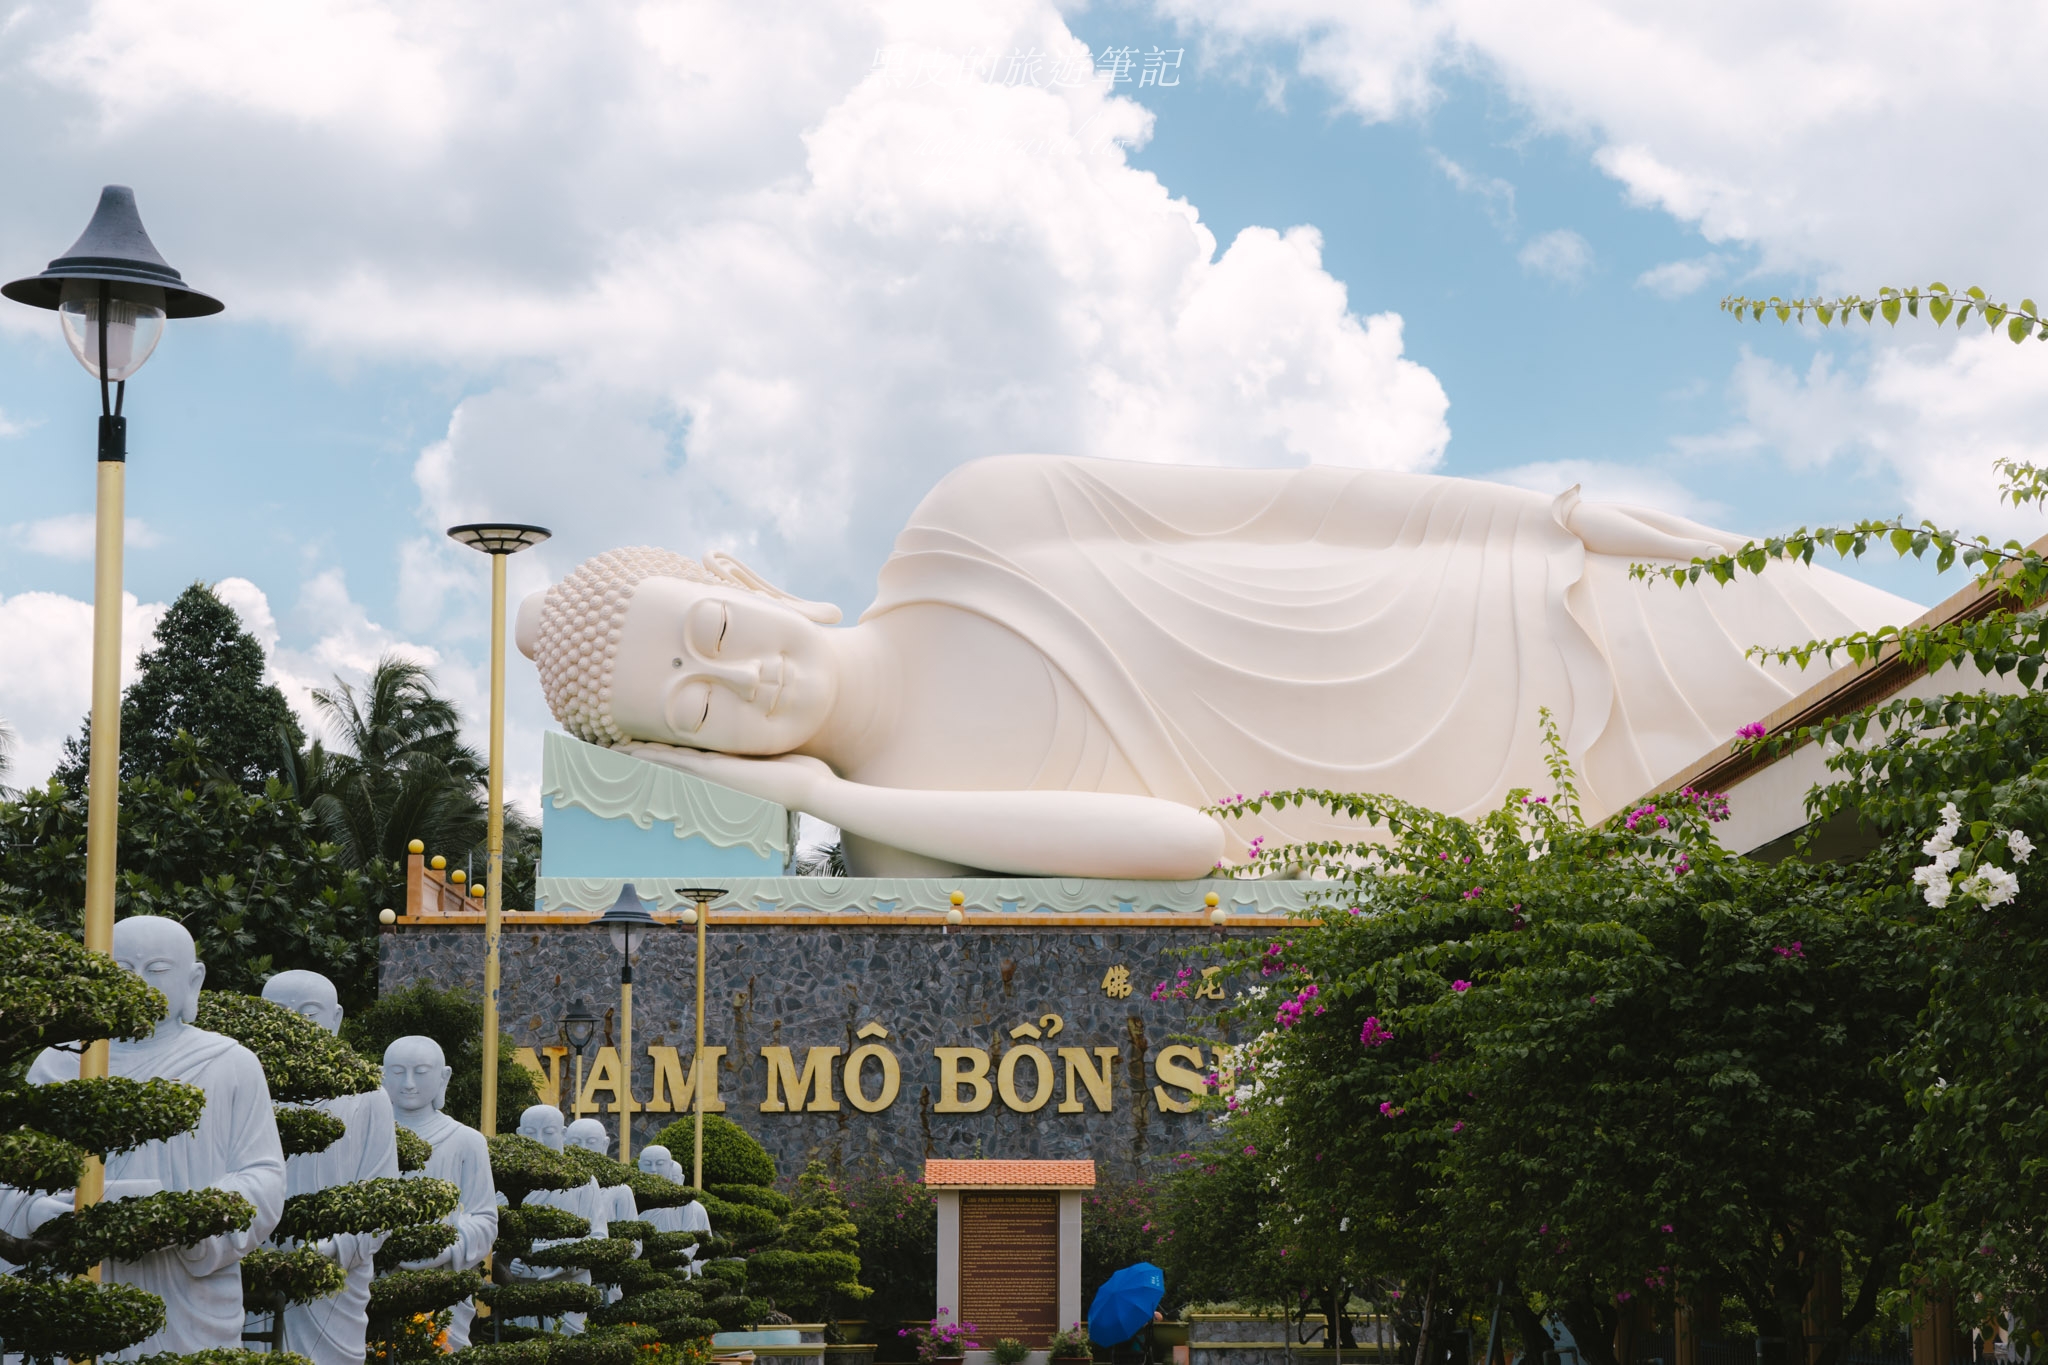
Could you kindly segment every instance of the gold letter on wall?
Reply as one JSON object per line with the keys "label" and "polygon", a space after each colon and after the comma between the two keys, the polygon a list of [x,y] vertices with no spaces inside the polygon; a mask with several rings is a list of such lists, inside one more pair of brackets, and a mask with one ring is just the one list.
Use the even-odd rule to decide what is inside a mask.
{"label": "gold letter on wall", "polygon": [[[797,1073],[790,1047],[772,1046],[760,1050],[767,1069],[765,1097],[759,1107],[761,1112],[772,1113],[787,1112],[792,1108],[810,1112],[837,1112],[840,1107],[831,1090],[832,1061],[841,1053],[838,1047],[814,1047],[808,1050],[801,1077]],[[786,1088],[790,1101],[786,1106],[781,1097],[781,1091]]]}
{"label": "gold letter on wall", "polygon": [[[1160,1110],[1169,1113],[1187,1113],[1194,1108],[1193,1102],[1169,1096],[1166,1087],[1170,1085],[1187,1090],[1198,1096],[1208,1093],[1205,1078],[1199,1069],[1203,1058],[1198,1048],[1182,1044],[1174,1044],[1160,1049],[1156,1061],[1156,1074],[1161,1084],[1154,1087],[1155,1100]],[[1196,1064],[1193,1068],[1183,1065],[1186,1060]]]}
{"label": "gold letter on wall", "polygon": [[[516,1050],[514,1060],[535,1075],[539,1103],[560,1108],[564,1062],[569,1050],[563,1046],[543,1046],[538,1057],[532,1047],[521,1047]],[[546,1064],[540,1059],[544,1056],[547,1060]]]}
{"label": "gold letter on wall", "polygon": [[1111,1073],[1119,1052],[1113,1047],[1097,1047],[1093,1052],[1100,1062],[1099,1072],[1091,1062],[1088,1050],[1076,1047],[1062,1047],[1058,1052],[1065,1065],[1065,1097],[1058,1107],[1060,1113],[1084,1113],[1084,1104],[1077,1098],[1075,1082],[1078,1075],[1099,1112],[1110,1112],[1112,1108]]}
{"label": "gold letter on wall", "polygon": [[631,1097],[617,1049],[611,1045],[599,1048],[575,1105],[576,1114],[597,1112],[596,1091],[603,1090],[610,1092],[611,1101],[605,1112],[639,1112],[640,1107]]}
{"label": "gold letter on wall", "polygon": [[[1010,1048],[1004,1055],[998,1070],[998,1088],[1006,1106],[1017,1112],[1034,1112],[1042,1107],[1051,1099],[1056,1086],[1052,1061],[1040,1048],[1028,1044]],[[1036,1075],[1033,1096],[1028,1100],[1021,1098],[1016,1087],[1016,1075],[1019,1063],[1027,1058],[1032,1062]]]}
{"label": "gold letter on wall", "polygon": [[[988,1078],[990,1057],[987,1051],[977,1048],[955,1048],[942,1047],[933,1049],[940,1066],[939,1097],[933,1112],[952,1113],[978,1113],[988,1108],[993,1099],[993,1087]],[[960,1085],[973,1086],[974,1099],[963,1103],[957,1098]]]}
{"label": "gold letter on wall", "polygon": [[646,1106],[647,1112],[672,1112],[668,1091],[672,1090],[682,1112],[691,1112],[689,1097],[702,1091],[708,1091],[705,1113],[722,1112],[727,1108],[718,1093],[718,1068],[727,1048],[707,1046],[704,1050],[706,1072],[700,1077],[694,1055],[687,1075],[682,1069],[677,1047],[651,1046],[645,1050],[653,1067],[653,1097]]}
{"label": "gold letter on wall", "polygon": [[[842,1088],[849,1103],[860,1112],[873,1113],[886,1109],[898,1095],[900,1087],[900,1066],[893,1052],[877,1043],[870,1043],[856,1049],[846,1057],[842,1078]],[[878,1060],[882,1073],[882,1084],[878,1094],[872,1101],[865,1095],[861,1079],[862,1066],[870,1058]]]}

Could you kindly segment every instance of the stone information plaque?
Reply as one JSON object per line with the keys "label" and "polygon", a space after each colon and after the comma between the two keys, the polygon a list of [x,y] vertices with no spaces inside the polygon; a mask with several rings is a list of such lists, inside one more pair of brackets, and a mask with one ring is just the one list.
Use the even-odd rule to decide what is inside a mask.
{"label": "stone information plaque", "polygon": [[960,1197],[960,1320],[974,1324],[981,1349],[992,1350],[997,1340],[1009,1337],[1043,1350],[1058,1329],[1058,1194],[1051,1192],[996,1192],[966,1191]]}

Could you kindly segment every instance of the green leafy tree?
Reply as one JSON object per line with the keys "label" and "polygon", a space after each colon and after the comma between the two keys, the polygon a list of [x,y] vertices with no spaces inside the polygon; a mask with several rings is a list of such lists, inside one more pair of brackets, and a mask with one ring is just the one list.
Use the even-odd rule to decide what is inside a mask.
{"label": "green leafy tree", "polygon": [[[304,744],[303,730],[280,690],[264,680],[266,661],[262,645],[244,629],[235,611],[205,583],[193,583],[170,605],[154,634],[155,646],[139,656],[137,680],[124,691],[121,718],[121,772],[124,779],[158,773],[181,759],[177,738],[181,731],[199,741],[206,761],[247,792],[261,792],[268,779],[279,774],[280,733],[294,749]],[[84,788],[89,756],[89,720],[67,741],[55,777],[69,787]]]}
{"label": "green leafy tree", "polygon": [[[334,981],[343,1003],[353,1009],[375,998],[378,910],[402,900],[402,885],[392,870],[349,867],[307,814],[275,784],[258,794],[210,777],[195,742],[187,735],[172,745],[174,758],[159,769],[122,781],[116,914],[152,914],[177,919],[192,933],[212,984],[221,989],[254,993],[273,972],[297,967],[317,971]],[[86,794],[54,782],[0,805],[0,912],[22,916],[52,930],[79,933],[85,864]]]}
{"label": "green leafy tree", "polygon": [[[104,1157],[193,1129],[205,1104],[203,1091],[177,1082],[115,1078],[32,1087],[20,1084],[25,1065],[46,1046],[105,1038],[131,1039],[149,1036],[165,1010],[165,998],[101,954],[90,954],[68,938],[13,917],[0,918],[0,1077],[0,1183],[11,1188],[5,1198],[22,1199],[76,1187],[88,1156]],[[97,1204],[50,1219],[24,1238],[0,1233],[0,1256],[19,1268],[0,1277],[0,1346],[38,1361],[116,1353],[162,1329],[165,1311],[160,1298],[132,1285],[72,1279],[104,1258],[135,1259],[152,1251],[187,1245],[250,1225],[255,1209],[238,1194],[200,1189]]]}
{"label": "green leafy tree", "polygon": [[859,1176],[842,1186],[843,1197],[856,1228],[862,1253],[862,1276],[875,1290],[865,1307],[871,1333],[885,1351],[901,1344],[894,1332],[899,1324],[928,1322],[934,1317],[937,1268],[937,1206],[935,1196],[922,1183],[899,1172]]}
{"label": "green leafy tree", "polygon": [[[312,695],[338,742],[332,750],[318,740],[303,751],[291,747],[283,756],[287,784],[354,866],[403,865],[411,839],[460,862],[465,854],[481,869],[485,857],[487,764],[460,739],[460,709],[436,690],[431,671],[416,662],[386,655],[359,687],[340,678]],[[506,809],[505,905],[532,906],[539,835],[515,809]]]}
{"label": "green leafy tree", "polygon": [[858,1229],[843,1198],[821,1163],[813,1159],[798,1179],[798,1192],[775,1244],[756,1252],[749,1260],[749,1286],[785,1312],[835,1327],[842,1308],[872,1297],[874,1290],[860,1283],[862,1268]]}
{"label": "green leafy tree", "polygon": [[[345,1016],[340,1037],[364,1055],[380,1059],[392,1040],[413,1035],[431,1037],[439,1044],[452,1071],[447,1093],[446,1111],[459,1122],[478,1127],[481,1102],[483,1002],[477,994],[458,988],[443,989],[425,981],[384,995]],[[500,1033],[497,1110],[502,1121],[516,1123],[516,1115],[540,1100],[535,1076],[515,1061],[512,1036]]]}

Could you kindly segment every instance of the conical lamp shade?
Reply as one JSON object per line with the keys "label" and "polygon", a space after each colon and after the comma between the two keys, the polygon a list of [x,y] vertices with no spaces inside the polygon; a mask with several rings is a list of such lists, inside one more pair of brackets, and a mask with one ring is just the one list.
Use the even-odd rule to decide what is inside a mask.
{"label": "conical lamp shade", "polygon": [[176,318],[205,316],[221,312],[224,305],[212,297],[186,287],[179,272],[170,266],[155,248],[141,222],[132,190],[128,186],[105,186],[94,216],[81,236],[65,254],[51,261],[42,274],[13,281],[0,289],[6,298],[35,307],[56,310],[66,281],[99,279],[115,284],[152,286],[163,291],[165,317]]}

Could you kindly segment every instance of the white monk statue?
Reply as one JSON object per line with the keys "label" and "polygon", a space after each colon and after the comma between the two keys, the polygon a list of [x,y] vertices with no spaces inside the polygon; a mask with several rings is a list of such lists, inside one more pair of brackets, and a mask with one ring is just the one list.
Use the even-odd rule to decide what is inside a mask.
{"label": "white monk statue", "polygon": [[[581,1186],[563,1190],[533,1190],[522,1203],[558,1207],[589,1221],[586,1237],[606,1238],[608,1202],[594,1177]],[[556,1151],[565,1150],[567,1125],[558,1107],[542,1104],[529,1107],[522,1114],[517,1132]],[[507,1269],[515,1277],[539,1281],[568,1280],[588,1284],[592,1280],[587,1268],[537,1267],[515,1258]],[[572,1312],[561,1319],[562,1329],[574,1334],[584,1330],[586,1315]],[[535,1250],[579,1238],[535,1240]]]}
{"label": "white monk statue", "polygon": [[[459,1205],[443,1220],[458,1234],[455,1243],[431,1260],[409,1264],[407,1268],[477,1269],[486,1261],[495,1240],[500,1215],[485,1136],[442,1112],[452,1071],[439,1044],[430,1037],[415,1035],[393,1040],[384,1053],[384,1086],[398,1122],[433,1146],[425,1170],[410,1174],[450,1181],[462,1191]],[[447,1337],[449,1351],[467,1347],[476,1305],[467,1299],[453,1307]]]}
{"label": "white monk statue", "polygon": [[697,563],[665,550],[618,550],[596,557],[520,608],[518,636],[557,719],[581,739],[620,747],[837,824],[856,874],[938,876],[969,869],[1036,875],[1189,878],[1242,855],[1254,836],[1268,844],[1348,830],[1311,806],[1217,824],[1196,809],[1232,795],[1303,786],[1384,793],[1462,816],[1493,808],[1515,787],[1549,790],[1539,713],[1547,707],[1578,769],[1588,815],[1605,816],[1795,695],[1814,677],[1745,658],[1745,650],[1911,620],[1918,607],[1825,569],[1779,564],[1726,586],[1654,587],[1629,579],[1631,562],[1679,563],[1739,546],[1744,538],[1658,512],[1462,479],[1330,467],[1254,470],[1009,455],[966,464],[946,476],[917,508],[880,573],[878,597],[853,627],[832,630],[838,608],[790,597],[722,554]]}
{"label": "white monk statue", "polygon": [[[640,1215],[659,1232],[691,1232],[710,1233],[712,1229],[708,1214],[701,1202],[694,1199],[684,1206],[655,1208]],[[679,1184],[687,1184],[687,1176],[668,1148],[658,1143],[642,1148],[638,1162],[639,1168],[644,1172],[662,1177]],[[699,1248],[693,1246],[688,1252],[689,1262],[688,1271],[692,1276],[701,1274],[702,1266],[698,1259]]]}
{"label": "white monk statue", "polygon": [[[341,1234],[318,1243],[318,1249],[338,1264],[347,1275],[343,1288],[332,1296],[287,1307],[284,1326],[288,1350],[307,1356],[316,1365],[360,1365],[365,1355],[368,1304],[375,1256],[384,1239],[384,1234]],[[399,1175],[392,1104],[381,1088],[361,1093],[316,1102],[315,1107],[344,1122],[344,1136],[322,1151],[288,1157],[286,1164],[287,1196],[308,1194],[336,1185]],[[334,984],[320,973],[293,969],[273,976],[263,986],[262,997],[310,1020],[336,1034],[344,1016]]]}
{"label": "white monk statue", "polygon": [[[593,1118],[580,1118],[569,1124],[565,1133],[565,1143],[603,1156],[610,1156],[611,1140],[602,1122]],[[628,1185],[622,1183],[609,1186],[600,1185],[600,1192],[605,1201],[606,1222],[639,1219],[639,1214],[633,1192]]]}
{"label": "white monk statue", "polygon": [[[110,1044],[110,1075],[140,1080],[162,1078],[197,1086],[205,1092],[206,1104],[195,1130],[112,1156],[107,1163],[108,1198],[213,1188],[239,1193],[254,1206],[255,1216],[248,1228],[127,1262],[109,1261],[103,1270],[106,1281],[133,1284],[164,1299],[166,1322],[163,1330],[119,1354],[122,1360],[155,1353],[240,1348],[244,1321],[240,1261],[268,1238],[281,1216],[287,1175],[266,1080],[255,1054],[230,1038],[194,1027],[205,969],[184,926],[169,918],[134,916],[114,925],[113,959],[166,996],[168,1012],[148,1039]],[[79,1053],[52,1048],[42,1053],[28,1071],[30,1083],[44,1084],[78,1079]]]}

